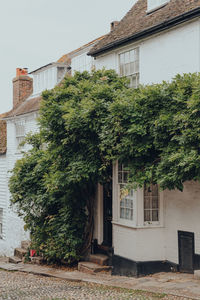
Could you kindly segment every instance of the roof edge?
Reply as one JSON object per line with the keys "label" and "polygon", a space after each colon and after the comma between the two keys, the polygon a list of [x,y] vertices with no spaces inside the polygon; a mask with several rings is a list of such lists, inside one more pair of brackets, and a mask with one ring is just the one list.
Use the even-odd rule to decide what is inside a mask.
{"label": "roof edge", "polygon": [[113,42],[104,46],[98,50],[91,51],[86,55],[93,56],[97,56],[110,50],[121,45],[123,45],[128,43],[132,41],[136,41],[141,39],[163,31],[171,28],[187,21],[191,19],[193,19],[199,16],[200,16],[200,8],[197,8],[190,11],[171,19],[167,21],[165,21],[159,24],[142,31],[130,36]]}

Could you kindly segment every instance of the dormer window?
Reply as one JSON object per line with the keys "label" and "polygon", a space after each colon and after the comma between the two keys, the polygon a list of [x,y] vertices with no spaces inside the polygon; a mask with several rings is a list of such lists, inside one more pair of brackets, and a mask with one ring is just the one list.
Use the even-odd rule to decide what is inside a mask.
{"label": "dormer window", "polygon": [[159,8],[163,6],[169,2],[171,0],[149,0],[147,1],[148,5],[147,8],[147,12],[150,12]]}
{"label": "dormer window", "polygon": [[43,91],[47,89],[51,89],[53,88],[63,79],[69,68],[68,69],[69,66],[65,64],[57,63],[51,63],[34,71],[29,74],[33,74],[33,94],[34,96],[39,94]]}

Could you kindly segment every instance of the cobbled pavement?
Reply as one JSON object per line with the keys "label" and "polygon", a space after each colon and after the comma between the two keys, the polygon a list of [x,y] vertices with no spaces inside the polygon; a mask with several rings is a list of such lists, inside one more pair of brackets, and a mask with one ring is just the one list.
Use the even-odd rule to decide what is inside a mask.
{"label": "cobbled pavement", "polygon": [[160,300],[158,299],[166,300],[170,299],[177,300],[188,300],[188,298],[179,297],[173,296],[168,296],[153,294],[146,292],[133,291],[124,289],[108,287],[103,286],[95,284],[79,282],[70,282],[65,280],[29,274],[24,273],[20,272],[11,272],[0,270],[0,299],[3,300],[61,300],[69,299],[67,300],[78,299],[90,300],[97,299],[103,299],[110,300],[108,299],[125,300],[133,299],[136,300]]}

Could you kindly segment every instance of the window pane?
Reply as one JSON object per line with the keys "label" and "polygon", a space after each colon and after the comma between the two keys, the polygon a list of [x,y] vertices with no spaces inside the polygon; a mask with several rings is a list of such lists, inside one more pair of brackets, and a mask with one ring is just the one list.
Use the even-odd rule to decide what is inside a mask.
{"label": "window pane", "polygon": [[158,197],[154,196],[152,199],[152,207],[153,209],[157,209],[159,207],[158,204]]}
{"label": "window pane", "polygon": [[150,198],[149,197],[145,197],[144,200],[144,209],[146,209],[150,208]]}
{"label": "window pane", "polygon": [[130,53],[130,62],[134,62],[135,58],[135,50],[131,50]]}
{"label": "window pane", "polygon": [[125,59],[124,63],[126,64],[130,62],[130,59],[129,52],[125,52]]}
{"label": "window pane", "polygon": [[152,210],[152,221],[158,221],[159,220],[158,215],[158,210]]}
{"label": "window pane", "polygon": [[150,221],[151,221],[150,214],[150,210],[144,210],[144,220],[145,222]]}

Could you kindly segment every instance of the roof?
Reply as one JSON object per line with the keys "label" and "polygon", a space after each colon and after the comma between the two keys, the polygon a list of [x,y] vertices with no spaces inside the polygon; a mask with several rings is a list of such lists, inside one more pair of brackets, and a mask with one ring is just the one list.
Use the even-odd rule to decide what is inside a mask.
{"label": "roof", "polygon": [[14,108],[10,111],[4,114],[3,118],[10,118],[16,116],[22,115],[28,113],[34,112],[39,110],[39,106],[42,98],[41,96],[33,98],[32,98],[25,101],[21,103],[16,107]]}
{"label": "roof", "polygon": [[162,7],[158,9],[148,13],[147,10],[147,0],[138,0],[125,16],[113,30],[106,36],[94,46],[88,54],[94,56],[96,56],[103,52],[110,50],[113,48],[132,41],[140,39],[159,31],[164,30],[193,18],[200,15],[200,0],[172,0]]}
{"label": "roof", "polygon": [[7,128],[6,121],[1,119],[5,116],[5,112],[4,114],[0,114],[0,155],[2,155],[6,153],[7,147]]}
{"label": "roof", "polygon": [[49,67],[54,66],[67,67],[67,63],[65,62],[51,62],[53,63],[49,63],[41,67],[40,67],[33,71],[29,72],[29,74],[33,74],[38,72],[44,69],[48,69]]}
{"label": "roof", "polygon": [[104,35],[100,37],[80,47],[62,56],[58,61],[58,63],[71,63],[71,58],[72,58],[79,52],[85,49],[94,45],[103,39],[106,35]]}

